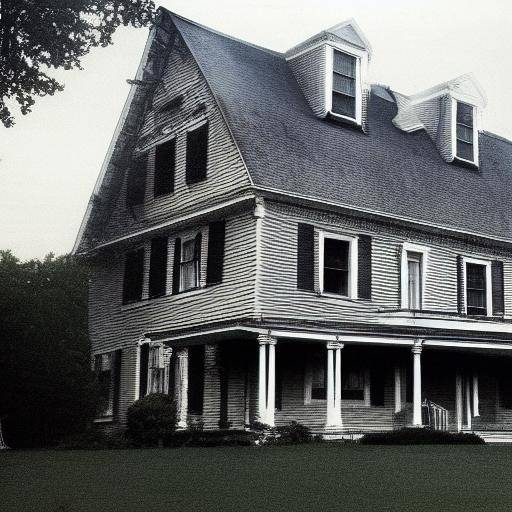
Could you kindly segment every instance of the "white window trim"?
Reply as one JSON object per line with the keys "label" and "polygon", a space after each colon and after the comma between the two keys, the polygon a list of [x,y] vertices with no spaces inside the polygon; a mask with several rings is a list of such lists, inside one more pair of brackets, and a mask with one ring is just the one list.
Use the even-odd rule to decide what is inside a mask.
{"label": "white window trim", "polygon": [[480,265],[485,266],[486,270],[486,316],[490,317],[493,316],[492,291],[492,262],[489,260],[484,260],[465,257],[462,258],[463,266],[463,278],[464,300],[464,311],[467,315],[467,263]]}
{"label": "white window trim", "polygon": [[[319,238],[319,289],[321,294],[336,297],[344,297],[356,299],[358,295],[358,236],[350,236],[322,231],[319,231]],[[349,242],[349,266],[348,289],[348,295],[335,294],[328,292],[324,292],[324,242],[326,238],[335,239]]]}
{"label": "white window trim", "polygon": [[179,292],[184,293],[198,290],[200,287],[201,275],[200,277],[201,269],[201,260],[199,263],[196,275],[196,287],[184,289],[182,284],[183,282],[183,275],[181,270],[181,266],[183,262],[182,257],[183,259],[183,249],[185,244],[193,240],[195,244],[195,237],[202,231],[198,231],[193,234],[181,240],[180,257],[180,273]]}
{"label": "white window trim", "polygon": [[421,254],[421,294],[420,301],[421,299],[420,310],[425,309],[425,292],[428,268],[428,256],[430,251],[429,247],[407,242],[402,243],[401,266],[401,309],[409,309],[408,290],[408,284],[409,278],[407,253],[412,252]]}
{"label": "white window trim", "polygon": [[[454,160],[464,162],[478,166],[479,164],[479,149],[477,117],[478,111],[477,107],[466,101],[457,99],[452,97],[451,127],[452,147],[452,153]],[[473,111],[473,161],[468,160],[457,156],[457,103],[459,102],[464,103],[472,107]]]}
{"label": "white window trim", "polygon": [[[353,48],[340,45],[334,46],[330,45],[326,45],[326,81],[325,79],[326,87],[325,91],[326,99],[326,111],[331,115],[336,118],[347,120],[360,126],[362,123],[362,79],[361,62],[363,55],[367,54],[364,52],[358,52]],[[354,118],[332,112],[333,73],[333,61],[334,49],[356,58],[356,96],[355,109],[356,117]]]}

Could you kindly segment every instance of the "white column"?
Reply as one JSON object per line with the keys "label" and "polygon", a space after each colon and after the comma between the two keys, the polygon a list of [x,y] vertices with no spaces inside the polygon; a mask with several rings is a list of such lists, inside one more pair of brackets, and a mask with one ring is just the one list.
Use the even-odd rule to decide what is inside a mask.
{"label": "white column", "polygon": [[478,374],[475,370],[473,373],[473,415],[474,417],[478,417],[480,416],[479,409],[479,385]]}
{"label": "white column", "polygon": [[332,428],[342,428],[341,407],[341,351],[343,344],[336,342],[329,342],[327,345],[327,421],[326,426]]}
{"label": "white column", "polygon": [[268,371],[267,394],[267,423],[270,427],[275,425],[275,353],[276,339],[269,339],[268,344]]}
{"label": "white column", "polygon": [[399,366],[395,366],[394,371],[394,400],[395,404],[394,407],[395,413],[400,412],[402,408],[402,404],[401,377],[401,370]]}
{"label": "white column", "polygon": [[413,426],[422,427],[422,410],[421,397],[422,393],[421,374],[421,365],[422,341],[416,341],[412,349],[413,357]]}
{"label": "white column", "polygon": [[258,390],[258,412],[257,417],[259,422],[266,424],[267,420],[266,415],[266,369],[266,340],[258,339],[259,343],[259,367]]}
{"label": "white column", "polygon": [[472,428],[471,405],[471,384],[470,380],[469,375],[466,375],[465,380],[465,395],[466,401],[465,399],[466,405],[465,403],[466,409],[466,425],[468,429]]}
{"label": "white column", "polygon": [[268,335],[258,335],[259,349],[259,369],[258,392],[258,421],[273,427],[275,423],[275,351],[276,339]]}
{"label": "white column", "polygon": [[462,431],[463,402],[462,397],[462,378],[461,374],[458,369],[456,373],[455,386],[455,405],[456,413],[457,431]]}
{"label": "white column", "polygon": [[183,429],[187,428],[188,406],[188,347],[178,349],[177,354],[176,390],[177,416],[178,421],[177,424],[178,429]]}

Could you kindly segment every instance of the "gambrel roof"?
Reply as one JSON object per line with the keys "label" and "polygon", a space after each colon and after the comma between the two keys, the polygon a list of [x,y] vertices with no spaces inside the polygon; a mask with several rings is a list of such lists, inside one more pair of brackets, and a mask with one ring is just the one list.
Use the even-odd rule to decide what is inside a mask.
{"label": "gambrel roof", "polygon": [[512,142],[486,132],[479,133],[480,164],[477,170],[445,162],[426,131],[408,133],[395,127],[392,121],[397,115],[397,104],[393,92],[380,86],[373,86],[368,105],[368,133],[314,116],[283,54],[256,46],[222,34],[162,9],[162,13],[170,18],[197,62],[227,122],[244,160],[254,187],[262,191],[283,194],[298,200],[308,199],[388,217],[512,242],[512,215],[510,209],[510,197],[512,193]]}

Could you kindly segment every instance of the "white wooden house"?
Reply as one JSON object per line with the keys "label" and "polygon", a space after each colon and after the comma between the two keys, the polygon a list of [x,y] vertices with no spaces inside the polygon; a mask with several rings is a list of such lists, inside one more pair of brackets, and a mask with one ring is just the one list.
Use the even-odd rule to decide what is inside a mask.
{"label": "white wooden house", "polygon": [[512,211],[512,142],[482,130],[480,118],[487,99],[473,76],[465,75],[409,97],[367,80],[372,49],[354,20],[323,31],[282,54],[235,39],[160,9],[82,224],[73,253],[88,259],[93,269],[90,292],[90,332],[96,364],[108,392],[107,406],[98,421],[122,425],[129,405],[148,392],[172,393],[177,399],[180,429],[200,422],[205,429],[244,428],[256,421],[279,426],[296,420],[321,433],[346,435],[424,425],[453,430],[512,431]]}

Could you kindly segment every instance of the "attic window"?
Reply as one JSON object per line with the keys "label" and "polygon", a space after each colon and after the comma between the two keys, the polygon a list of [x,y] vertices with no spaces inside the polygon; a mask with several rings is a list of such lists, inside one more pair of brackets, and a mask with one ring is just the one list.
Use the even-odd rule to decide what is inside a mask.
{"label": "attic window", "polygon": [[456,140],[455,154],[458,159],[474,163],[477,161],[476,155],[475,138],[474,107],[468,104],[460,102],[456,102],[456,132],[455,136]]}
{"label": "attic window", "polygon": [[358,73],[359,59],[352,55],[333,49],[332,52],[332,80],[331,103],[329,111],[335,116],[343,118],[360,123],[361,119],[360,107],[361,101],[360,82],[358,78]]}

